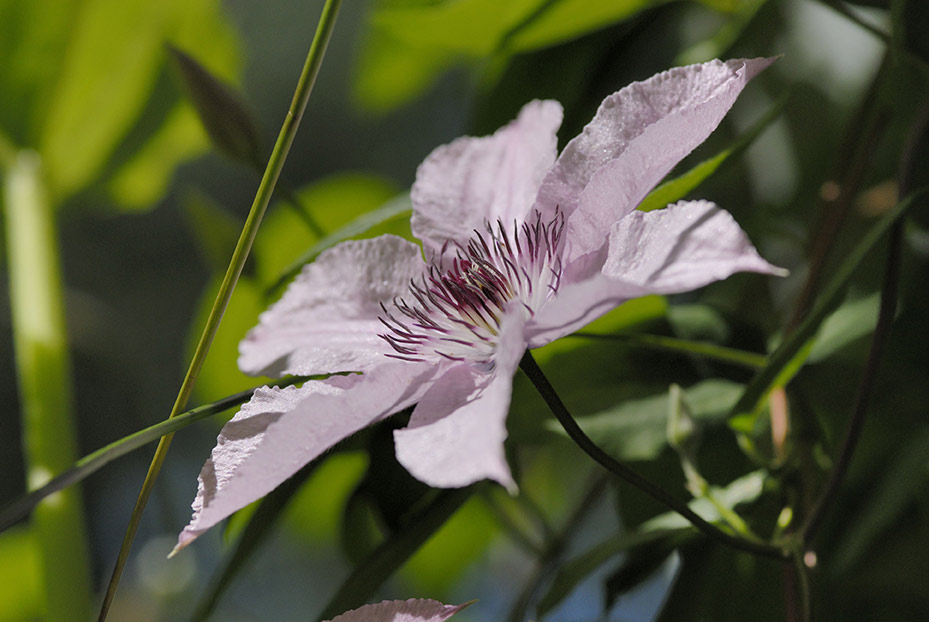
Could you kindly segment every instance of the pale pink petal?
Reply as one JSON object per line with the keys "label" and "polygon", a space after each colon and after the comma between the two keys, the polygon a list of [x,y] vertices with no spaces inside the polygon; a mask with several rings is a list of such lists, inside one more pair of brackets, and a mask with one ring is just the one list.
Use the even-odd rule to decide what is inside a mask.
{"label": "pale pink petal", "polygon": [[407,293],[411,279],[423,273],[424,267],[420,249],[414,244],[395,236],[386,235],[372,239],[345,242],[321,254],[314,263],[308,264],[287,290],[281,299],[261,315],[259,323],[240,344],[239,368],[247,373],[277,377],[287,374],[308,375],[347,371],[365,371],[383,362],[385,354],[393,350],[378,334],[385,331],[377,317],[382,313],[379,303]]}
{"label": "pale pink petal", "polygon": [[609,240],[609,253],[602,271],[584,280],[572,282],[568,280],[559,288],[558,295],[537,313],[526,327],[526,337],[531,348],[539,347],[578,330],[601,315],[630,299],[652,294],[670,294],[696,289],[714,281],[725,279],[733,273],[746,271],[782,275],[786,273],[762,259],[731,216],[708,201],[680,202],[665,209],[646,213],[635,211],[613,225]]}
{"label": "pale pink petal", "polygon": [[176,550],[183,548],[202,533],[237,510],[267,494],[312,460],[341,440],[357,431],[418,401],[438,369],[428,365],[396,362],[382,365],[363,375],[334,376],[324,381],[312,381],[299,388],[263,388],[223,427],[211,456],[202,469],[190,524],[180,534]]}
{"label": "pale pink petal", "polygon": [[599,273],[583,281],[563,284],[558,291],[558,295],[548,302],[532,319],[526,326],[525,335],[531,349],[543,346],[582,328],[587,324],[626,301],[645,295],[649,292],[642,286],[608,278]]}
{"label": "pale pink petal", "polygon": [[485,221],[495,222],[498,218],[508,224],[515,220],[521,222],[529,211],[543,177],[555,161],[557,145],[556,132],[561,123],[562,109],[556,101],[534,101],[524,106],[517,119],[490,136],[480,138],[462,137],[433,151],[420,166],[411,193],[414,210],[411,223],[414,234],[423,241],[427,253],[440,251],[446,241],[466,242],[474,229],[483,230]]}
{"label": "pale pink petal", "polygon": [[376,604],[366,605],[335,617],[330,622],[443,622],[469,605],[467,604],[454,606],[428,599],[411,599],[404,601],[386,601]]}
{"label": "pale pink petal", "polygon": [[506,422],[512,391],[512,379],[526,346],[523,334],[524,319],[519,312],[507,314],[502,325],[492,373],[485,373],[465,363],[456,365],[435,381],[414,410],[408,427],[394,432],[397,459],[416,478],[434,487],[462,487],[483,479],[493,479],[515,493],[516,487],[506,461],[503,444],[507,435]]}
{"label": "pale pink petal", "polygon": [[673,69],[656,75],[645,81],[631,84],[604,100],[594,118],[577,137],[568,144],[540,188],[537,208],[549,214],[557,205],[568,217],[566,262],[601,249],[611,225],[633,209],[676,163],[701,143],[716,128],[748,81],[775,59],[751,59],[723,62],[717,61]]}
{"label": "pale pink petal", "polygon": [[770,264],[760,257],[748,238],[729,213],[706,201],[679,202],[667,208],[650,212],[634,212],[613,226],[610,237],[609,255],[603,269],[603,275],[634,286],[639,286],[647,293],[667,294],[692,290],[725,278],[737,272],[754,272],[783,275],[785,271]]}

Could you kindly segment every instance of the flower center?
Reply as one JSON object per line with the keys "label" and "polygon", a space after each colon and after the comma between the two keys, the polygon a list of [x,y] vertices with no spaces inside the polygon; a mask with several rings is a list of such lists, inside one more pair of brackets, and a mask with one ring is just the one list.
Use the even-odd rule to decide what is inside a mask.
{"label": "flower center", "polygon": [[[563,214],[557,209],[554,218],[544,223],[537,211],[533,222],[515,223],[509,231],[499,219],[496,224],[486,223],[484,232],[476,230],[466,245],[446,242],[440,257],[418,281],[410,281],[410,303],[404,298],[395,298],[391,309],[381,303],[384,314],[379,318],[389,331],[379,335],[389,343],[395,352],[386,355],[398,359],[423,362],[437,356],[492,368],[501,320],[506,309],[518,308],[531,317],[557,292],[561,275],[560,245],[564,224]],[[448,252],[450,243],[457,248],[453,256]]]}

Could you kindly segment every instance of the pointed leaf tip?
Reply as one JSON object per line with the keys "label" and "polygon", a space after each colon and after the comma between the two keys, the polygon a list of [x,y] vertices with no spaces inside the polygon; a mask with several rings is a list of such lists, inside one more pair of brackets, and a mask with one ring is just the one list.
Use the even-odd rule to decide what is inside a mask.
{"label": "pointed leaf tip", "polygon": [[262,169],[262,143],[258,123],[242,96],[233,88],[219,79],[189,54],[167,43],[166,46],[183,81],[185,89],[214,147],[231,158]]}

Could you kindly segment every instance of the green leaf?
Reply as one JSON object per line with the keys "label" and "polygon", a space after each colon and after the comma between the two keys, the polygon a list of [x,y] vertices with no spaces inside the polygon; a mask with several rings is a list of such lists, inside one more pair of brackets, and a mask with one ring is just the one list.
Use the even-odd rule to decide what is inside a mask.
{"label": "green leaf", "polygon": [[[177,113],[180,105],[176,91],[162,78],[166,64],[163,44],[167,39],[187,47],[225,76],[232,76],[236,67],[236,39],[215,0],[167,0],[155,3],[122,2],[118,0],[88,0],[81,2],[38,0],[26,3],[9,0],[0,3],[0,101],[16,103],[0,111],[1,130],[22,146],[38,150],[46,161],[56,203],[102,178],[115,177],[114,197],[135,207],[151,203],[161,194],[175,165],[206,147],[202,130]],[[134,169],[123,177],[121,169],[127,162]]]}
{"label": "green leaf", "polygon": [[538,617],[543,617],[561,603],[585,579],[610,560],[617,556],[635,548],[666,539],[672,536],[687,534],[693,536],[697,532],[692,528],[684,527],[679,529],[661,530],[638,530],[630,532],[620,532],[602,541],[579,556],[559,567],[547,591],[540,600],[537,606]]}
{"label": "green leaf", "polygon": [[669,324],[671,325],[676,336],[688,340],[704,340],[719,343],[724,343],[730,339],[730,329],[728,324],[721,314],[711,306],[699,304],[670,305],[667,316]]}
{"label": "green leaf", "polygon": [[[602,541],[571,561],[561,566],[556,574],[548,591],[541,600],[539,606],[539,616],[551,610],[566,598],[579,583],[612,558],[630,550],[658,542],[673,542],[676,547],[689,539],[698,537],[698,532],[686,519],[674,512],[667,512],[644,522],[632,531],[622,531]],[[724,488],[715,490],[716,498],[730,509],[741,503],[753,502],[761,494],[763,483],[763,472],[757,471],[736,479]],[[697,499],[688,504],[692,509],[711,522],[719,521],[721,517],[718,509],[706,499]]]}
{"label": "green leaf", "polygon": [[288,530],[302,540],[311,545],[334,541],[338,536],[343,515],[341,507],[368,467],[370,457],[363,451],[340,451],[329,456],[320,464],[315,476],[302,487],[293,500],[285,518]]}
{"label": "green leaf", "polygon": [[818,299],[799,326],[781,344],[770,356],[768,365],[756,375],[730,413],[731,418],[743,415],[753,416],[763,408],[765,398],[774,388],[786,385],[804,364],[812,348],[812,339],[822,323],[839,301],[851,277],[870,251],[913,202],[927,193],[929,189],[924,188],[912,194],[882,216],[847,255],[836,272],[820,291]]}
{"label": "green leaf", "polygon": [[875,292],[870,295],[845,303],[825,320],[817,334],[808,358],[808,363],[816,363],[828,358],[841,349],[872,332],[876,323],[880,304],[880,292]]}
{"label": "green leaf", "polygon": [[262,142],[258,123],[255,119],[253,113],[240,94],[230,86],[216,77],[206,68],[190,55],[173,46],[168,46],[169,53],[174,60],[185,85],[189,96],[207,133],[216,149],[233,159],[260,169],[262,164]]}
{"label": "green leaf", "polygon": [[711,541],[682,548],[680,552],[682,559],[681,566],[672,588],[665,600],[657,620],[661,622],[675,622],[683,620],[750,620],[754,622],[782,622],[788,618],[784,610],[783,565],[717,545]]}
{"label": "green leaf", "polygon": [[613,0],[607,3],[600,0],[577,0],[567,1],[561,0],[547,3],[506,41],[508,50],[516,52],[524,52],[562,43],[588,33],[630,18],[644,10],[666,3],[671,0]]}
{"label": "green leaf", "polygon": [[638,209],[642,211],[650,211],[663,208],[686,197],[733,155],[737,155],[746,149],[779,115],[788,100],[789,93],[785,93],[749,130],[744,133],[731,145],[711,158],[700,163],[685,173],[658,186],[639,204]]}
{"label": "green leaf", "polygon": [[[763,491],[766,472],[761,470],[748,473],[734,480],[724,487],[711,487],[713,501],[705,497],[694,500],[688,503],[689,507],[709,522],[718,522],[724,519],[714,501],[729,510],[734,510],[736,506],[745,503],[750,503],[758,499]],[[692,527],[688,520],[675,512],[666,512],[647,521],[638,527],[638,531],[665,530]]]}
{"label": "green leaf", "polygon": [[59,195],[70,195],[99,173],[107,158],[138,115],[158,75],[163,27],[168,17],[166,3],[142,3],[117,0],[91,0],[82,4],[72,29],[60,76],[40,141],[40,150],[48,164],[53,184]]}
{"label": "green leaf", "polygon": [[609,610],[615,605],[620,596],[633,589],[651,577],[667,560],[677,547],[694,537],[692,533],[682,531],[631,549],[617,569],[607,577],[604,583],[604,609]]}
{"label": "green leaf", "polygon": [[189,108],[177,106],[166,117],[161,127],[151,134],[141,147],[129,156],[106,182],[109,193],[120,208],[130,210],[141,210],[149,207],[158,201],[167,190],[173,171],[179,162],[191,159],[204,152],[206,146],[199,121]]}
{"label": "green leaf", "polygon": [[[345,172],[330,176],[300,189],[295,196],[301,207],[309,211],[324,230],[335,232],[321,240],[298,223],[295,214],[280,209],[280,203],[264,225],[256,240],[255,255],[262,284],[267,285],[288,279],[281,272],[294,275],[309,261],[325,249],[339,242],[367,233],[402,212],[402,208],[385,216],[377,210],[397,194],[397,186],[383,177],[365,173]],[[409,232],[409,227],[404,225],[403,230]],[[382,229],[375,233],[382,233],[389,229]]]}
{"label": "green leaf", "polygon": [[500,2],[496,0],[454,0],[415,6],[387,6],[375,10],[370,19],[371,26],[392,35],[397,39],[414,44],[424,49],[447,50],[458,54],[476,57],[488,56],[496,50],[505,35],[529,16],[548,0],[513,0],[509,2]]}
{"label": "green leaf", "polygon": [[365,603],[381,584],[400,567],[427,541],[446,523],[473,493],[473,487],[445,490],[437,492],[433,501],[414,516],[405,528],[389,537],[367,560],[355,568],[319,615],[318,620],[327,619]]}
{"label": "green leaf", "polygon": [[906,521],[904,517],[911,504],[923,494],[929,475],[929,429],[919,430],[896,451],[880,475],[880,482],[874,487],[875,493],[862,498],[863,507],[855,516],[849,517],[847,530],[830,564],[830,572],[842,577],[875,550],[883,540],[883,536],[895,528],[899,521]]}
{"label": "green leaf", "polygon": [[[578,423],[591,439],[611,455],[624,461],[651,460],[657,457],[667,445],[667,429],[670,404],[668,394],[663,393],[648,398],[626,401],[606,411],[589,416],[578,418]],[[725,380],[708,380],[697,384],[683,391],[684,398],[694,419],[704,425],[722,421],[743,390],[743,385]],[[555,422],[548,421],[545,425],[554,432],[560,432],[560,426]]]}
{"label": "green leaf", "polygon": [[383,114],[399,107],[425,92],[435,80],[460,58],[457,54],[444,50],[430,50],[425,54],[422,47],[398,39],[387,32],[372,27],[364,38],[356,67],[352,88],[352,95],[356,103],[364,110],[372,113]]}
{"label": "green leaf", "polygon": [[426,90],[441,73],[456,65],[495,61],[479,66],[486,76],[500,76],[500,68],[510,56],[559,44],[634,16],[643,10],[664,3],[668,0],[534,0],[456,0],[424,3],[381,2],[371,15],[356,74],[354,93],[359,103],[370,111],[384,112],[407,102]]}
{"label": "green leaf", "polygon": [[404,578],[415,585],[417,593],[442,593],[451,590],[468,570],[470,563],[484,558],[492,541],[497,527],[486,506],[473,499],[461,507],[432,538],[417,550],[404,567]]}
{"label": "green leaf", "polygon": [[712,36],[704,38],[688,48],[680,52],[676,58],[676,64],[687,65],[705,62],[715,58],[724,58],[729,56],[729,51],[738,41],[751,23],[756,14],[768,0],[697,0],[703,4],[718,11],[731,14],[729,18]]}

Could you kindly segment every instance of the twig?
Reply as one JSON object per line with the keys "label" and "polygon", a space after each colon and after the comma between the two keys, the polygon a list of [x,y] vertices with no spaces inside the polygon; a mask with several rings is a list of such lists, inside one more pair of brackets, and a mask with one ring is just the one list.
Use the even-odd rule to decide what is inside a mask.
{"label": "twig", "polygon": [[569,436],[579,447],[599,464],[615,475],[625,480],[645,493],[685,518],[704,534],[732,548],[770,558],[788,559],[788,552],[777,546],[762,542],[756,542],[737,537],[708,522],[688,507],[686,503],[675,498],[664,490],[635,472],[609,455],[592,441],[583,431],[565,406],[533,358],[531,352],[527,350],[520,363],[520,367],[533,383]]}

